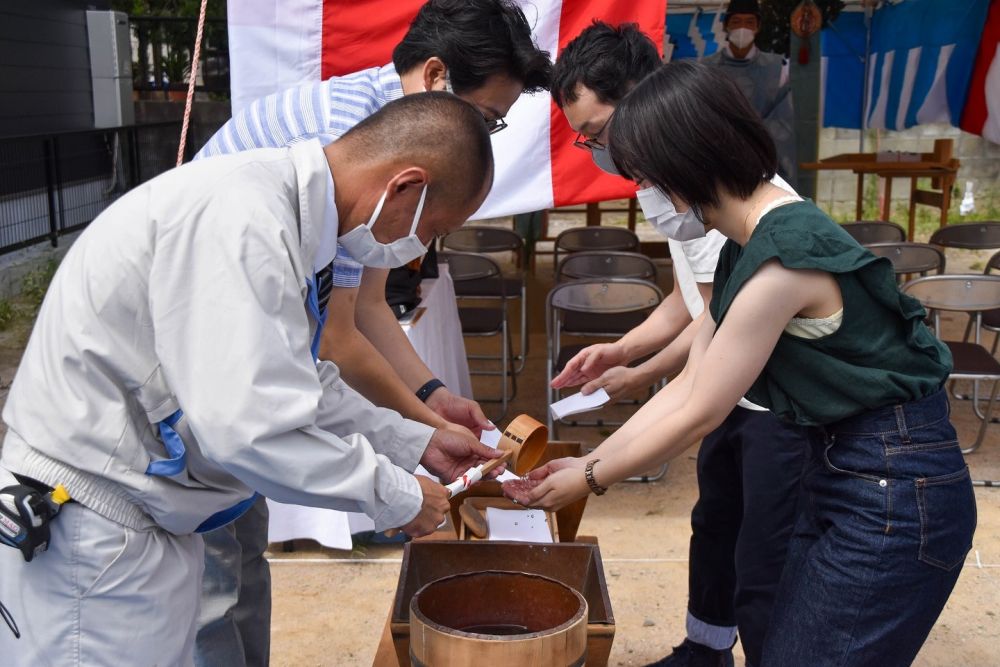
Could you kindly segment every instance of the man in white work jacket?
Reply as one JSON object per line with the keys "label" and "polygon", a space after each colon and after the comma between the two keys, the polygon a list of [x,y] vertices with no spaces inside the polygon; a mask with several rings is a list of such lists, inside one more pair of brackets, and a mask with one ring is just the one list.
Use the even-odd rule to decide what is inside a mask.
{"label": "man in white work jacket", "polygon": [[0,596],[19,625],[22,637],[0,632],[0,652],[6,665],[191,665],[202,566],[201,532],[231,520],[260,493],[277,501],[367,513],[379,530],[401,526],[410,535],[428,534],[442,521],[449,505],[442,485],[409,474],[419,463],[450,479],[494,454],[469,435],[428,427],[371,404],[344,384],[332,362],[315,362],[322,308],[316,298],[315,276],[334,259],[338,237],[373,255],[405,259],[436,237],[454,229],[482,204],[492,184],[493,162],[488,133],[477,110],[452,95],[428,92],[391,103],[324,149],[317,141],[206,160],[177,168],[131,191],[96,219],[67,253],[44,302],[3,413],[8,430],[0,460],[0,487],[17,482],[43,488],[63,485],[73,499],[52,522],[50,549],[26,564],[18,550],[0,547]]}

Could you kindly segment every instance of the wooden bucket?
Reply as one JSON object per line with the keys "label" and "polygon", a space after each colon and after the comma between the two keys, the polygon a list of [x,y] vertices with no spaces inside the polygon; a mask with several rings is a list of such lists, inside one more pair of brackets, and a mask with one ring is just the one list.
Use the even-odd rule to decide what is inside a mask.
{"label": "wooden bucket", "polygon": [[537,465],[544,454],[548,443],[548,434],[547,427],[528,415],[522,414],[511,421],[503,431],[498,445],[498,449],[511,452],[510,468],[518,475],[524,475],[531,471]]}
{"label": "wooden bucket", "polygon": [[429,583],[415,594],[410,603],[410,658],[414,667],[448,667],[460,665],[507,665],[548,667],[581,666],[586,661],[588,608],[586,601],[578,592],[559,582],[543,576],[516,572],[486,571],[449,576]]}

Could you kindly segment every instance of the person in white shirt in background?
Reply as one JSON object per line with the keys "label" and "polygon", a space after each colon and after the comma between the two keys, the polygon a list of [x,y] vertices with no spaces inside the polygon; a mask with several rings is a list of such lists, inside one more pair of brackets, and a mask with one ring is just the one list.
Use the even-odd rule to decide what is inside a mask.
{"label": "person in white shirt in background", "polygon": [[315,272],[332,261],[338,238],[388,264],[410,261],[436,236],[455,230],[484,200],[492,186],[493,158],[488,134],[477,109],[449,94],[427,92],[390,103],[324,149],[318,141],[195,162],[170,171],[125,194],[86,228],[60,265],[42,306],[2,415],[8,427],[0,461],[0,487],[17,481],[43,489],[63,485],[72,499],[51,522],[50,548],[26,563],[18,549],[0,548],[0,591],[23,636],[0,633],[0,654],[13,664],[67,666],[192,665],[203,563],[202,535],[246,510],[258,493],[282,502],[367,513],[379,531],[399,527],[412,536],[431,533],[450,508],[444,486],[411,473],[419,463],[447,480],[498,454],[467,435],[414,422],[372,404],[344,384],[334,363],[316,360],[323,314],[317,303]]}
{"label": "person in white shirt in background", "polygon": [[779,174],[787,181],[795,185],[798,173],[796,154],[792,92],[789,83],[788,60],[783,55],[761,51],[754,43],[761,28],[761,14],[758,0],[732,0],[728,3],[723,20],[723,26],[727,33],[727,41],[713,54],[702,59],[705,64],[718,67],[735,82],[760,115],[778,151],[779,161]]}
{"label": "person in white shirt in background", "polygon": [[[738,632],[750,665],[757,664],[797,509],[798,485],[807,450],[802,432],[779,421],[773,414],[743,399],[722,425],[702,441],[698,456],[699,499],[692,513],[687,639],[655,665],[666,667],[725,667],[733,665],[732,647]],[[651,188],[642,188],[637,195],[645,217],[668,239],[674,274],[672,291],[644,322],[614,343],[592,345],[576,355],[553,381],[553,387],[581,386],[585,395],[603,387],[612,399],[644,389],[661,379],[677,374],[683,367],[712,295],[713,278],[725,237],[715,230],[705,234],[703,225],[688,211],[675,211],[671,201],[655,196]],[[579,132],[576,145],[590,152],[599,169],[618,174],[607,149],[608,130],[616,105],[642,79],[661,65],[655,45],[633,25],[612,26],[596,22],[566,46],[556,61],[551,92],[573,129]],[[785,472],[779,481],[767,473],[776,466]],[[792,188],[777,176],[774,182],[794,196]],[[648,355],[654,355],[643,363],[630,368],[629,363]]]}

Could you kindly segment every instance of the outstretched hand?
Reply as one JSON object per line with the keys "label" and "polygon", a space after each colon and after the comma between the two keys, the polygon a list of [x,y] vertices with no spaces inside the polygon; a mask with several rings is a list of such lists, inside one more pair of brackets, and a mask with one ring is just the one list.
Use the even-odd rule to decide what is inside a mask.
{"label": "outstretched hand", "polygon": [[586,383],[580,391],[586,396],[602,388],[608,395],[611,401],[616,401],[622,397],[649,386],[650,382],[644,380],[636,369],[625,366],[616,366],[607,370],[597,378]]}
{"label": "outstretched hand", "polygon": [[476,438],[480,438],[483,430],[491,430],[496,428],[485,415],[477,402],[452,393],[445,387],[440,387],[431,393],[425,403],[430,409],[449,422],[463,426],[470,430]]}
{"label": "outstretched hand", "polygon": [[[589,346],[583,349],[568,362],[561,373],[552,380],[551,385],[554,388],[572,387],[591,382],[597,379],[608,370],[614,367],[623,365],[627,360],[622,349],[616,343],[603,343]],[[589,394],[596,390],[597,386],[589,389],[586,385],[583,390],[583,394]]]}
{"label": "outstretched hand", "polygon": [[526,478],[504,482],[503,489],[505,496],[526,507],[539,508],[550,511],[555,511],[576,500],[589,494],[590,490],[586,482],[584,471],[586,461],[581,458],[566,457],[549,462],[545,465],[530,472]]}

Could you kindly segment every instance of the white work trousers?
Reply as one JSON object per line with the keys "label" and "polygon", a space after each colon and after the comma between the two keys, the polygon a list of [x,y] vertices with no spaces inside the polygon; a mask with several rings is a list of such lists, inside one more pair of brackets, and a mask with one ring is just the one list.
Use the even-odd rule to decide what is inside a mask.
{"label": "white work trousers", "polygon": [[192,665],[195,634],[203,565],[203,543],[200,535],[177,536],[161,530],[136,531],[117,524],[76,503],[67,504],[52,523],[50,548],[27,563],[18,550],[0,544],[0,598],[10,611],[23,634],[19,640],[0,622],[0,662],[11,667],[122,667],[167,667]]}

